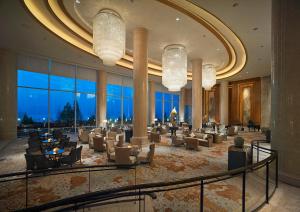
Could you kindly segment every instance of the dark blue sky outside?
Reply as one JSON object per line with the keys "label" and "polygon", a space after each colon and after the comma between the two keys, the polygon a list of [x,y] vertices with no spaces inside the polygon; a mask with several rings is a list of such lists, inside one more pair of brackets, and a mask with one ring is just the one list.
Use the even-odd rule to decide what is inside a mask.
{"label": "dark blue sky outside", "polygon": [[[77,93],[75,98],[75,79],[61,76],[54,76],[50,75],[50,88],[55,90],[50,90],[50,121],[56,121],[67,102],[74,106],[74,100],[77,99],[81,114],[82,120],[86,120],[93,115],[95,115],[96,105],[96,98],[95,94],[96,88],[96,82],[79,79],[76,80],[77,92],[87,92],[90,94],[82,93]],[[18,118],[22,119],[26,111],[28,116],[32,117],[35,122],[43,122],[44,120],[48,120],[48,90],[44,90],[28,88],[24,88],[18,87]],[[18,86],[21,86],[48,89],[48,75],[40,73],[18,70]]]}

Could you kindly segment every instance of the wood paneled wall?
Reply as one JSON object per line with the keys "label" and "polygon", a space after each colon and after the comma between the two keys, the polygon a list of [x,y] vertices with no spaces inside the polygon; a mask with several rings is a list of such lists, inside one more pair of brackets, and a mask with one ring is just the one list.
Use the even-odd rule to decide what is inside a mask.
{"label": "wood paneled wall", "polygon": [[229,84],[229,123],[232,124],[243,123],[243,92],[244,88],[250,88],[250,120],[254,121],[255,123],[260,124],[261,120],[261,85],[260,78],[253,78],[253,79],[231,82]]}
{"label": "wood paneled wall", "polygon": [[[209,121],[207,119],[208,116],[209,118],[209,111],[211,108],[209,107],[214,107],[214,118],[216,123],[219,123],[220,121],[220,84],[216,84],[210,91],[205,91],[203,88],[203,117],[207,118],[206,119],[205,121]],[[214,99],[214,105],[210,105],[209,99],[212,95]]]}

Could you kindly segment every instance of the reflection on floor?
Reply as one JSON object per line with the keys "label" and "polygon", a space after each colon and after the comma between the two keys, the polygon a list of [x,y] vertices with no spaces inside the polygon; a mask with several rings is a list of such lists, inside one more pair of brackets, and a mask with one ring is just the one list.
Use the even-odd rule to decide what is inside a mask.
{"label": "reflection on floor", "polygon": [[[199,152],[186,150],[184,147],[171,147],[169,138],[164,137],[161,143],[156,146],[154,161],[152,165],[139,165],[136,170],[128,170],[120,169],[112,171],[94,172],[90,175],[90,181],[87,173],[75,173],[71,174],[31,179],[29,185],[29,205],[36,205],[63,198],[88,192],[89,183],[92,191],[125,185],[131,185],[135,183],[146,183],[172,180],[211,174],[222,172],[227,170],[227,147],[233,144],[233,137],[228,137],[228,140],[220,144],[214,144],[212,148],[202,147]],[[222,182],[215,183],[205,186],[205,191],[204,206],[207,211],[232,211],[241,210],[241,177],[235,177],[235,178]],[[158,193],[157,199],[153,201],[153,207],[155,211],[199,211],[199,186],[190,188]],[[24,153],[27,146],[26,140],[22,139],[12,143],[1,151],[0,172],[5,173],[25,169]],[[24,180],[19,182],[0,184],[0,211],[9,209],[13,207],[24,207]],[[261,178],[262,174],[258,172],[247,176],[246,207],[251,208],[250,206],[258,203],[264,195],[264,179]],[[82,160],[82,165],[103,164],[107,164],[106,153],[96,153],[92,150],[88,149],[88,145],[83,145]],[[247,143],[254,139],[261,139],[264,137],[259,133],[241,133],[240,135],[244,137]],[[142,151],[147,151],[146,147]]]}

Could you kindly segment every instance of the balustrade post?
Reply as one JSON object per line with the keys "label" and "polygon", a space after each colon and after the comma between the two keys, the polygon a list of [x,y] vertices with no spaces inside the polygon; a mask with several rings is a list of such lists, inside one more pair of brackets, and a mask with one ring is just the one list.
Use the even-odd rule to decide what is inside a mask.
{"label": "balustrade post", "polygon": [[242,188],[242,211],[245,212],[246,205],[245,203],[246,199],[245,194],[246,196],[246,169],[243,173],[243,177]]}
{"label": "balustrade post", "polygon": [[200,212],[203,212],[204,210],[204,203],[203,205],[204,199],[204,184],[203,180],[201,180],[200,191]]}
{"label": "balustrade post", "polygon": [[269,203],[269,162],[267,162],[266,165],[266,203]]}
{"label": "balustrade post", "polygon": [[25,184],[27,185],[25,185],[26,189],[25,187],[26,191],[25,197],[26,196],[25,198],[27,199],[25,201],[27,202],[25,204],[27,209],[28,205],[28,173],[26,170],[26,180]]}

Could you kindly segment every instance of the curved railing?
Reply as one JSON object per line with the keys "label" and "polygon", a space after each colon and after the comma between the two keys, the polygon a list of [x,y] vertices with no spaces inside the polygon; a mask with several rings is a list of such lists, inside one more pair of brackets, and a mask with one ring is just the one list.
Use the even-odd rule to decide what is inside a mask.
{"label": "curved railing", "polygon": [[[126,201],[139,201],[139,211],[141,211],[141,201],[145,201],[145,196],[149,196],[154,200],[156,197],[156,193],[193,187],[200,186],[200,211],[204,211],[204,186],[208,184],[226,180],[240,176],[242,176],[242,211],[246,211],[246,174],[265,167],[266,171],[265,181],[266,185],[265,192],[265,200],[253,210],[256,210],[264,205],[274,193],[278,185],[278,156],[277,151],[263,147],[259,144],[266,142],[265,140],[256,140],[251,143],[252,162],[254,150],[256,149],[257,158],[256,162],[248,166],[233,170],[206,176],[199,176],[185,179],[166,182],[146,183],[124,186],[97,191],[62,199],[37,206],[27,208],[27,192],[26,195],[26,208],[19,210],[22,211],[41,211],[50,209],[56,211],[65,211],[96,207],[107,204],[111,204],[119,202],[114,200],[126,197],[126,198],[133,197],[133,199],[126,199]],[[100,165],[98,166],[72,167],[69,168],[37,171],[29,171],[13,173],[0,176],[0,183],[5,182],[9,180],[24,179],[26,180],[26,193],[28,188],[28,179],[30,178],[53,175],[72,173],[85,172],[89,173],[97,171],[114,170],[118,169],[120,167],[113,165]],[[270,192],[269,185],[270,173],[269,166],[275,160],[275,185],[274,190]],[[268,154],[269,156],[260,161],[259,154],[260,153]],[[132,169],[136,169],[136,165],[132,167]],[[135,172],[135,183],[136,181],[136,171]],[[89,180],[89,188],[90,186],[90,178]]]}

